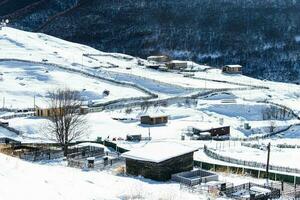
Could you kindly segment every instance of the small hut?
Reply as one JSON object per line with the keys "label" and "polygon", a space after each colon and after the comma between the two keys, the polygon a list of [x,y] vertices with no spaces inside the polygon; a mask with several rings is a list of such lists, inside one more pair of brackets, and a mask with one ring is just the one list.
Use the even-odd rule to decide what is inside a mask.
{"label": "small hut", "polygon": [[45,108],[43,108],[36,106],[35,111],[35,116],[42,117],[50,117],[54,115],[56,109],[56,112],[61,112],[61,109]]}
{"label": "small hut", "polygon": [[132,175],[137,176],[141,175],[141,176],[155,180],[164,181],[171,179],[172,174],[179,173],[179,172],[188,171],[193,169],[193,154],[197,149],[177,143],[165,142],[159,142],[155,143],[149,143],[144,147],[132,150],[121,155],[125,158],[126,166],[126,173]]}
{"label": "small hut", "polygon": [[[51,117],[55,115],[53,114],[59,114],[64,112],[64,109],[62,108],[43,108],[36,106],[35,111],[35,116],[42,117]],[[77,110],[78,114],[87,114],[89,112],[89,108],[86,106],[82,106]]]}
{"label": "small hut", "polygon": [[140,119],[141,124],[148,125],[155,125],[164,124],[168,123],[168,116],[166,115],[143,115],[145,116],[141,116]]}
{"label": "small hut", "polygon": [[237,74],[241,74],[242,72],[242,66],[240,65],[227,65],[223,67],[222,68],[222,72],[225,73]]}
{"label": "small hut", "polygon": [[215,137],[219,137],[230,136],[230,126],[213,127],[209,128],[205,127],[201,127],[193,126],[192,129],[193,134],[199,136],[198,138],[201,139],[211,139]]}

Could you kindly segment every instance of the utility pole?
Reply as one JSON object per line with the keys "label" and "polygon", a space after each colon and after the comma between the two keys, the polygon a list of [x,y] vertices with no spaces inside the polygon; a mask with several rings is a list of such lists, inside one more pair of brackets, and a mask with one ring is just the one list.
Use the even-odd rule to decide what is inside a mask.
{"label": "utility pole", "polygon": [[270,152],[271,144],[269,143],[267,147],[268,152],[267,161],[266,171],[267,181],[267,185],[269,185],[269,166],[270,156]]}

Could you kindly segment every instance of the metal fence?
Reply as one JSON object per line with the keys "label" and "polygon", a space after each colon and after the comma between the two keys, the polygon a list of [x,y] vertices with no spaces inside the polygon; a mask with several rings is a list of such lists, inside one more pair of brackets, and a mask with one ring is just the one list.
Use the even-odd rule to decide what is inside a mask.
{"label": "metal fence", "polygon": [[96,154],[92,157],[94,158],[93,165],[92,167],[89,167],[88,161],[88,157],[90,156],[86,156],[78,158],[69,158],[67,159],[68,163],[68,166],[71,167],[82,169],[91,168],[89,169],[99,170],[103,170],[109,167],[119,163],[123,163],[124,162],[124,158],[120,157],[118,153],[111,152],[107,152],[104,154]]}
{"label": "metal fence", "polygon": [[26,112],[24,113],[15,113],[7,115],[1,116],[0,115],[0,119],[2,119],[6,120],[15,118],[22,117],[34,116],[34,113],[32,112]]}
{"label": "metal fence", "polygon": [[64,155],[62,150],[53,150],[47,149],[49,150],[42,150],[36,151],[24,152],[20,154],[19,153],[19,158],[29,161],[35,161],[50,160],[55,159],[62,158]]}
{"label": "metal fence", "polygon": [[[208,156],[217,160],[219,160],[230,163],[240,165],[257,168],[264,169],[266,169],[267,165],[264,163],[262,163],[254,161],[247,161],[239,159],[229,157],[221,155],[211,150],[205,145],[204,148],[204,153]],[[300,174],[300,169],[287,167],[273,165],[269,165],[269,170],[280,171],[278,172],[295,173]]]}
{"label": "metal fence", "polygon": [[217,181],[218,179],[218,175],[215,174],[210,172],[198,169],[198,170],[191,171],[178,173],[177,174],[173,174],[171,179],[174,181],[191,186],[197,185],[199,184],[208,182],[213,181]]}
{"label": "metal fence", "polygon": [[[228,188],[224,191],[224,193],[227,197],[232,198],[239,199],[239,197],[236,193],[244,190],[246,191],[250,191],[251,187],[258,187],[262,188],[267,189],[270,191],[269,193],[261,194],[256,195],[254,199],[276,199],[280,198],[281,194],[280,189],[274,188],[270,186],[256,184],[254,183],[246,183],[244,184],[243,184],[235,186]],[[245,198],[248,199],[250,200],[250,198]]]}

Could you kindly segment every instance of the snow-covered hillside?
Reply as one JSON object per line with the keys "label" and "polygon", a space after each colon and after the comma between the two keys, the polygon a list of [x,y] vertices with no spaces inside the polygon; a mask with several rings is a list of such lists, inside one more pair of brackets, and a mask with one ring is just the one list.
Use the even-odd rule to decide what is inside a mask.
{"label": "snow-covered hillside", "polygon": [[[99,137],[114,141],[120,146],[128,150],[158,142],[178,142],[201,150],[207,144],[211,148],[218,146],[218,142],[196,140],[189,133],[191,127],[198,127],[204,129],[215,127],[230,126],[230,135],[232,140],[251,140],[255,137],[260,138],[270,137],[279,143],[290,142],[299,144],[300,85],[259,80],[239,74],[226,74],[218,69],[189,62],[188,66],[194,66],[200,69],[190,77],[179,71],[162,71],[146,68],[147,61],[142,59],[122,54],[112,53],[105,53],[86,46],[65,41],[43,34],[26,32],[4,26],[0,33],[0,102],[4,109],[0,111],[0,118],[6,119],[12,129],[19,134],[14,133],[4,128],[0,128],[0,137],[8,137],[24,142],[50,142],[44,136],[43,130],[49,119],[32,116],[20,116],[17,109],[24,108],[33,108],[35,98],[35,105],[47,107],[47,91],[56,88],[68,87],[80,91],[87,103],[94,103],[86,117],[88,129],[82,140],[95,140]],[[130,183],[127,187],[133,188],[142,187],[143,195],[146,199],[156,199],[167,194],[166,199],[174,199],[186,194],[178,189],[179,184],[159,184],[140,178],[133,178],[117,176],[111,172],[84,172],[66,168],[62,162],[36,165],[0,155],[0,165],[8,163],[0,173],[4,181],[0,181],[0,193],[5,184],[12,185],[15,176],[21,178],[20,184],[24,183],[33,173],[48,174],[44,176],[34,176],[34,184],[41,184],[41,193],[52,188],[48,198],[55,199],[72,199],[81,195],[82,199],[99,199],[112,186],[112,192],[103,199],[127,199],[123,196],[131,194],[123,185]],[[139,121],[141,115],[161,114],[169,116],[169,121],[166,125],[149,126],[141,125]],[[251,159],[258,153],[254,150],[248,152],[245,147],[232,148],[214,149],[222,155],[230,155],[234,153],[241,159],[246,157]],[[151,141],[143,141],[136,143],[125,141],[127,134],[139,134],[143,137],[152,137]],[[214,160],[209,158],[200,150],[195,156],[199,161]],[[285,150],[277,150],[276,155],[281,159],[290,152]],[[51,172],[64,175],[57,180],[50,176]],[[74,187],[87,188],[82,194],[80,190],[73,192]],[[263,161],[265,151],[259,153],[259,159]],[[110,90],[109,96],[102,95],[104,90]],[[187,197],[196,198],[193,194],[187,193]],[[61,185],[67,193],[61,194]],[[110,181],[104,186],[102,179]],[[171,190],[177,191],[174,198]],[[164,195],[154,191],[165,191]],[[29,188],[25,187],[23,192],[26,193]],[[277,164],[279,160],[275,159],[273,163]],[[287,141],[284,137],[293,138]],[[98,188],[97,193],[91,193]],[[220,145],[227,144],[220,141]],[[289,163],[297,162],[293,159]],[[2,194],[9,195],[8,191]]]}
{"label": "snow-covered hillside", "polygon": [[[113,120],[113,116],[121,116],[136,119],[142,114],[161,112],[170,115],[171,122],[163,127],[154,127],[152,131],[156,139],[163,138],[179,139],[182,131],[189,126],[211,123],[219,124],[221,119],[224,124],[232,125],[232,137],[242,137],[246,135],[267,133],[267,128],[273,120],[278,125],[278,130],[297,123],[296,117],[292,115],[278,119],[264,119],[263,113],[267,111],[275,103],[289,108],[297,115],[300,111],[299,96],[300,86],[296,85],[259,80],[241,75],[231,75],[222,73],[219,69],[215,69],[204,66],[202,71],[195,72],[195,77],[185,77],[182,73],[168,72],[163,72],[146,68],[147,61],[134,57],[122,54],[110,53],[105,53],[86,46],[69,42],[43,34],[26,32],[4,26],[0,33],[0,46],[1,50],[0,59],[0,67],[2,75],[0,98],[6,101],[3,107],[12,108],[33,107],[34,96],[37,105],[45,105],[45,97],[47,90],[59,87],[70,87],[81,91],[87,101],[104,102],[112,100],[135,97],[146,97],[153,93],[160,99],[164,99],[173,105],[168,108],[159,107],[153,108],[134,109],[131,113],[125,113],[126,108],[119,110],[100,113],[88,114],[90,129],[89,139],[94,139],[98,137],[123,137],[131,132],[145,134],[149,133],[147,128],[139,126],[139,122],[125,123]],[[43,120],[32,118],[17,118],[11,120],[11,126],[22,131],[26,135],[33,137],[39,137],[39,125],[43,127]],[[254,128],[250,132],[242,128],[245,122],[249,123]],[[189,96],[199,94],[200,99],[189,99],[193,101],[187,103]],[[106,89],[111,90],[110,95],[106,97],[101,94]],[[201,68],[201,65],[190,63],[189,64]],[[130,87],[123,85],[130,82]],[[99,119],[106,122],[99,124]],[[119,132],[120,126],[125,131]],[[159,134],[162,130],[165,134]],[[226,102],[229,98],[231,103]],[[207,95],[201,96],[202,93]]]}
{"label": "snow-covered hillside", "polygon": [[[160,184],[154,181],[137,178],[118,176],[116,171],[91,172],[87,171],[82,171],[66,167],[66,163],[59,161],[48,164],[33,164],[0,154],[0,164],[1,168],[0,175],[0,191],[2,200],[12,200],[23,199],[29,197],[33,200],[72,200],[76,199],[81,200],[95,199],[100,200],[105,199],[109,200],[124,199],[137,199],[141,198],[149,200],[156,199],[170,199],[174,200],[187,199],[199,199],[198,195],[185,192],[180,190],[180,185],[176,183],[170,184]],[[17,188],[18,192],[15,191]]]}

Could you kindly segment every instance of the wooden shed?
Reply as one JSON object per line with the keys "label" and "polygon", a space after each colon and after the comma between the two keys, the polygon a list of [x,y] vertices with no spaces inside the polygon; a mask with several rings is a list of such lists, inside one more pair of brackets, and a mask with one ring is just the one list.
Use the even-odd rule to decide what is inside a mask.
{"label": "wooden shed", "polygon": [[50,117],[54,115],[56,109],[56,112],[61,112],[61,110],[60,109],[46,108],[41,108],[36,106],[35,112],[35,116],[42,117]]}
{"label": "wooden shed", "polygon": [[[215,127],[209,128],[205,128],[197,127],[193,126],[192,129],[193,134],[200,136],[200,139],[210,139],[214,137],[229,136],[230,136],[230,126]],[[209,135],[205,134],[207,133],[209,133]],[[203,132],[204,134],[202,134]]]}
{"label": "wooden shed", "polygon": [[240,65],[227,65],[223,67],[222,68],[222,72],[225,73],[240,74],[242,73],[242,66]]}
{"label": "wooden shed", "polygon": [[[55,112],[57,114],[65,112],[63,108],[55,108],[57,109],[51,108],[41,108],[37,106],[36,105],[35,112],[35,116],[42,117],[49,117],[54,116]],[[82,106],[77,110],[78,114],[87,114],[89,112],[89,108],[86,106]]]}
{"label": "wooden shed", "polygon": [[145,116],[141,116],[140,119],[141,124],[148,125],[153,125],[164,124],[168,123],[168,116],[166,115],[143,115]]}
{"label": "wooden shed", "polygon": [[144,147],[132,150],[121,155],[125,158],[126,166],[126,173],[132,175],[137,176],[141,175],[141,176],[155,180],[162,181],[170,180],[172,175],[180,172],[192,170],[193,168],[193,154],[197,149],[177,143],[165,142],[157,142],[155,143],[150,143],[145,146]]}

